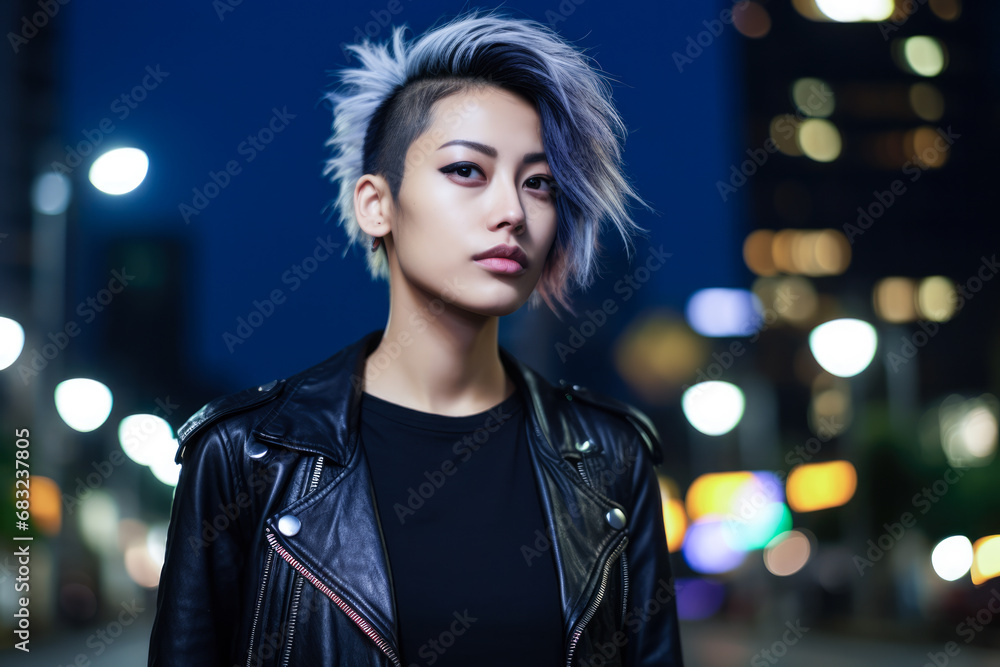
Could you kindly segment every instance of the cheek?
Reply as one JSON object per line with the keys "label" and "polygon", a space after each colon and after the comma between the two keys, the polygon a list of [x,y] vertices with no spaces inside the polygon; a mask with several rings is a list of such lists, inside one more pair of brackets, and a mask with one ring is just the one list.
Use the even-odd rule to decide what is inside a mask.
{"label": "cheek", "polygon": [[558,218],[556,213],[553,209],[546,219],[547,224],[545,228],[544,242],[543,244],[547,252],[555,242],[558,226]]}
{"label": "cheek", "polygon": [[400,217],[396,222],[396,231],[394,235],[398,260],[402,268],[415,278],[419,275],[426,281],[447,273],[452,274],[464,258],[460,244],[457,223],[453,215],[449,218],[448,209],[437,205],[430,205],[429,200],[420,198],[408,204],[401,199]]}

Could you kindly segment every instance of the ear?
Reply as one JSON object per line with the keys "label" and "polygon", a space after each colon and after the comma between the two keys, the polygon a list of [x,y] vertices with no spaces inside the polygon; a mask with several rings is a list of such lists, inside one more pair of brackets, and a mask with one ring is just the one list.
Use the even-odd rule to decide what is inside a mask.
{"label": "ear", "polygon": [[362,231],[370,236],[383,237],[391,231],[390,221],[392,216],[392,199],[390,187],[385,178],[379,175],[365,174],[357,181],[354,194],[355,216]]}

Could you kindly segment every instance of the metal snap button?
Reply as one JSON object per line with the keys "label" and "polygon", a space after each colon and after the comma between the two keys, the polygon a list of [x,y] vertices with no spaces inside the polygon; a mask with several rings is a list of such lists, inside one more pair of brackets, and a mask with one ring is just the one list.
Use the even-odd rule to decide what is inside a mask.
{"label": "metal snap button", "polygon": [[574,445],[579,452],[587,452],[593,447],[589,439],[582,442],[578,442]]}
{"label": "metal snap button", "polygon": [[615,508],[606,514],[606,519],[614,530],[620,530],[626,526],[626,515],[619,509]]}
{"label": "metal snap button", "polygon": [[292,515],[283,515],[278,522],[278,530],[284,535],[290,537],[295,535],[300,531],[301,523],[299,519]]}
{"label": "metal snap button", "polygon": [[245,448],[249,457],[255,459],[259,459],[265,456],[268,451],[268,447],[264,444],[256,440],[249,440],[247,443]]}

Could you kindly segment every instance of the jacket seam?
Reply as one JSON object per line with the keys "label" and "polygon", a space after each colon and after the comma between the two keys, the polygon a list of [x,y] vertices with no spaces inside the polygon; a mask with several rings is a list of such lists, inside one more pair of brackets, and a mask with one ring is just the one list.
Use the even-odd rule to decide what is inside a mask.
{"label": "jacket seam", "polygon": [[[234,489],[228,489],[233,492],[233,499],[242,494],[247,493],[247,488],[243,479],[242,466],[237,463],[234,441],[229,432],[229,425],[222,422],[215,425],[202,433],[202,437],[208,436],[211,432],[213,428],[218,432],[227,466],[229,468],[226,472],[227,479],[232,480]],[[237,475],[237,470],[242,472]],[[226,428],[222,428],[225,424]]]}
{"label": "jacket seam", "polygon": [[641,449],[646,449],[645,443],[642,439],[640,434],[636,433],[631,444],[633,451],[626,454],[636,454],[632,463],[635,468],[629,476],[629,511],[636,507],[636,499],[639,481],[637,477],[642,474],[641,470],[643,462]]}

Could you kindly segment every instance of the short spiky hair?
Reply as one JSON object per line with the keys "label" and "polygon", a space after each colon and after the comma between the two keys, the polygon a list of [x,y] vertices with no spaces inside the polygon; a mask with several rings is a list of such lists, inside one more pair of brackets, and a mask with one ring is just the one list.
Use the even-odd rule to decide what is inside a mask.
{"label": "short spiky hair", "polygon": [[[335,148],[322,173],[340,186],[335,204],[350,241],[344,253],[355,243],[371,239],[361,231],[355,216],[353,196],[357,180],[367,173],[384,175],[396,200],[409,145],[428,128],[432,104],[450,94],[485,85],[497,86],[519,94],[533,104],[540,116],[544,149],[558,187],[556,238],[529,306],[537,307],[542,299],[555,312],[554,299],[573,312],[567,293],[574,284],[584,288],[593,282],[602,224],[611,221],[630,248],[629,232],[646,231],[631,219],[627,205],[630,198],[647,207],[622,174],[622,145],[627,131],[612,102],[609,81],[590,63],[590,59],[548,27],[538,22],[472,10],[425,34],[409,45],[401,39],[406,26],[393,27],[391,55],[387,44],[374,45],[368,41],[348,46],[361,59],[361,67],[341,71],[342,89],[324,94],[334,108],[333,134],[325,144]],[[389,279],[384,246],[377,252],[365,252],[372,277]]]}

